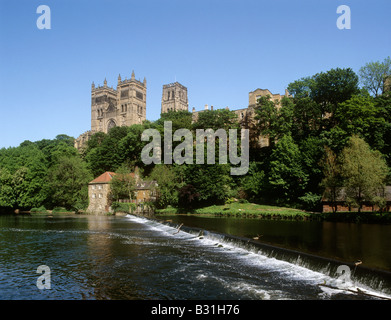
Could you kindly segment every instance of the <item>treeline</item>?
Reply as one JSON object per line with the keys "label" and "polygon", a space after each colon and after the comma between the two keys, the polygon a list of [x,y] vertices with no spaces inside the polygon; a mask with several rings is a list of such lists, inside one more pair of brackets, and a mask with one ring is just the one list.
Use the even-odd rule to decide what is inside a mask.
{"label": "treeline", "polygon": [[[294,81],[287,87],[292,97],[282,99],[280,106],[269,97],[262,97],[255,108],[253,121],[246,123],[250,129],[250,158],[248,174],[241,176],[230,175],[231,164],[224,164],[186,165],[145,165],[141,160],[141,151],[147,143],[140,140],[143,130],[150,128],[156,129],[164,136],[164,121],[172,121],[172,131],[183,128],[190,129],[194,137],[196,129],[240,129],[236,113],[225,109],[218,109],[201,112],[196,122],[192,123],[192,113],[182,111],[162,114],[158,120],[128,127],[115,127],[107,134],[100,132],[94,134],[83,151],[79,154],[73,147],[73,138],[63,135],[58,136],[53,140],[45,140],[34,142],[25,141],[18,147],[0,150],[0,208],[29,208],[43,205],[47,208],[58,206],[69,208],[84,208],[88,205],[87,182],[106,171],[116,171],[125,166],[132,170],[137,166],[145,179],[155,179],[158,183],[158,196],[157,207],[162,208],[169,205],[190,208],[223,203],[233,198],[264,204],[282,205],[310,210],[320,210],[321,198],[325,190],[335,195],[345,186],[349,205],[360,207],[365,200],[381,205],[385,203],[378,191],[389,182],[389,169],[391,165],[391,94],[382,91],[387,85],[384,80],[391,72],[390,57],[381,62],[369,63],[362,67],[358,76],[351,68],[342,69],[338,68]],[[260,147],[257,139],[260,135],[269,137],[269,147]]]}

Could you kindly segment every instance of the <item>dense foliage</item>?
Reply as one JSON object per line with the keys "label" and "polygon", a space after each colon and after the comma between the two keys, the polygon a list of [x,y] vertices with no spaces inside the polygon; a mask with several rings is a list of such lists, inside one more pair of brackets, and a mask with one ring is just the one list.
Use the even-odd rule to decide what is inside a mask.
{"label": "dense foliage", "polygon": [[[158,184],[156,207],[163,208],[169,206],[193,208],[222,204],[233,198],[243,199],[256,203],[295,207],[310,210],[319,210],[321,198],[326,189],[331,199],[342,186],[346,187],[351,205],[359,207],[364,200],[380,204],[385,201],[377,196],[377,190],[389,182],[389,169],[391,165],[391,92],[382,92],[379,82],[386,74],[375,74],[390,69],[388,65],[383,68],[378,63],[365,65],[360,72],[361,79],[350,69],[333,69],[294,81],[288,87],[291,97],[283,97],[280,107],[269,97],[262,97],[255,108],[255,120],[250,126],[250,137],[269,136],[269,146],[262,148],[252,140],[250,144],[250,160],[248,174],[241,176],[230,175],[231,164],[190,164],[174,164],[145,165],[141,160],[141,151],[148,142],[142,141],[141,135],[145,129],[157,129],[164,138],[164,121],[172,121],[172,131],[183,128],[190,130],[195,138],[197,129],[240,129],[236,113],[223,108],[199,113],[198,121],[192,123],[192,113],[183,111],[165,113],[156,121],[125,127],[115,127],[107,134],[101,132],[94,134],[81,154],[73,148],[73,138],[61,134],[52,140],[26,141],[17,147],[0,150],[0,208],[60,207],[71,208],[88,206],[87,183],[105,171],[124,172],[124,163],[128,169],[138,167],[144,178],[156,180]],[[115,200],[134,190],[134,182],[130,181],[126,187],[117,186]],[[215,141],[217,152],[219,141]],[[181,143],[174,142],[173,147]],[[360,87],[360,79],[364,86]]]}

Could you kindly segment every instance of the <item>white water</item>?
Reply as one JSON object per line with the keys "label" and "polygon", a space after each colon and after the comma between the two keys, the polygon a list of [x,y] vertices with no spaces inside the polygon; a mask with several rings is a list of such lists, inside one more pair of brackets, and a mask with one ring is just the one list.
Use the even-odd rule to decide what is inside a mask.
{"label": "white water", "polygon": [[[216,255],[222,255],[227,257],[227,261],[234,262],[233,264],[237,270],[237,266],[249,266],[259,271],[259,273],[250,275],[251,278],[264,277],[264,283],[272,282],[282,278],[286,280],[294,286],[300,283],[310,287],[319,288],[318,298],[323,299],[328,299],[334,295],[341,294],[353,296],[363,292],[370,295],[387,299],[391,299],[391,296],[379,291],[359,283],[343,277],[335,278],[329,276],[321,272],[312,270],[306,266],[301,266],[300,256],[295,263],[293,263],[269,257],[263,254],[260,250],[256,250],[237,245],[231,241],[229,242],[223,240],[217,235],[210,233],[201,236],[182,231],[182,230],[151,220],[145,218],[129,215],[126,217],[134,222],[142,224],[150,230],[154,232],[154,237],[161,237],[165,238],[170,237],[184,241],[181,245],[185,246],[190,244],[213,250]],[[260,299],[294,299],[291,294],[286,294],[283,289],[272,289],[272,283],[266,287],[248,282],[249,281],[239,279],[236,281],[229,277],[222,276],[209,271],[199,270],[196,278],[198,281],[208,283],[218,283],[228,290],[240,293],[250,293]]]}

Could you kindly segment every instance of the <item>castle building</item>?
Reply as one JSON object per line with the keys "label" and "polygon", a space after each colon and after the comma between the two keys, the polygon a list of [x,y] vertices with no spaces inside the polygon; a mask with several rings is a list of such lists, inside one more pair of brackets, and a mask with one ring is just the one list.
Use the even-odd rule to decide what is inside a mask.
{"label": "castle building", "polygon": [[[290,97],[289,93],[286,89],[284,95],[278,94],[273,94],[267,89],[259,89],[259,88],[249,93],[249,102],[248,106],[244,108],[236,109],[232,110],[236,115],[241,128],[249,128],[255,125],[255,108],[259,99],[262,97],[266,97],[269,96],[275,104],[277,108],[281,108],[281,101],[283,97]],[[262,147],[269,146],[270,142],[268,137],[262,135],[258,137],[257,136],[256,140],[259,146]],[[200,113],[209,110],[209,106],[206,104],[203,110],[196,111],[193,106],[192,113],[192,122],[196,122]],[[214,110],[212,105],[210,110]],[[228,106],[225,108],[229,110]]]}
{"label": "castle building", "polygon": [[179,83],[175,81],[174,83],[163,85],[162,99],[161,104],[161,113],[166,113],[169,111],[188,111],[188,99],[187,88]]}

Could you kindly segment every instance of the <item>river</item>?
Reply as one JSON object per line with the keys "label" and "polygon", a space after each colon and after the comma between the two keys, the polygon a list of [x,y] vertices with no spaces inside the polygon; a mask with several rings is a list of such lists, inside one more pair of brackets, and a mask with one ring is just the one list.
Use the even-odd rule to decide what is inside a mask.
{"label": "river", "polygon": [[[256,242],[250,238],[238,238],[193,227],[184,224],[180,229],[177,222],[166,223],[130,215],[122,217],[110,216],[86,216],[70,215],[57,217],[41,216],[0,216],[0,300],[17,300],[33,299],[77,300],[81,299],[92,300],[153,300],[158,299],[185,300],[189,299],[238,300],[275,300],[279,299],[308,300],[375,299],[391,297],[389,282],[380,280],[382,275],[376,274],[376,281],[368,284],[354,279],[331,273],[333,262],[321,261],[322,268],[312,268],[310,264],[305,264],[306,258],[297,253],[293,260],[276,249],[257,246]],[[46,266],[50,289],[40,289],[38,285],[42,272],[36,273],[39,266]],[[267,230],[256,229],[240,236],[247,236],[261,232],[266,236]],[[212,229],[223,221],[214,219],[207,221]]]}

